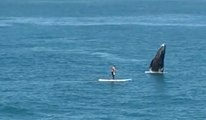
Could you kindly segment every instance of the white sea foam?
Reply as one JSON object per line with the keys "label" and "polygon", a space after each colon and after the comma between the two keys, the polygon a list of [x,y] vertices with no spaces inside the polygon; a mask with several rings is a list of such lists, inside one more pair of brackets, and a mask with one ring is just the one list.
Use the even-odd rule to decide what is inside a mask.
{"label": "white sea foam", "polygon": [[134,16],[120,16],[100,17],[8,17],[0,18],[0,25],[4,25],[23,24],[33,24],[45,26],[92,26],[111,25],[133,25],[152,26],[178,26],[197,27],[206,26],[206,16],[201,16],[181,15],[177,15],[169,14],[167,15],[156,15]]}

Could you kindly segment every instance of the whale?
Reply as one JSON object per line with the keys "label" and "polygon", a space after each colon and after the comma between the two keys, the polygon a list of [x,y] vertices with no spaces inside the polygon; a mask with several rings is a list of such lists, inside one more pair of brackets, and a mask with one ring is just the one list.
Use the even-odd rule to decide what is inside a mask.
{"label": "whale", "polygon": [[157,52],[155,56],[152,60],[149,67],[149,71],[153,72],[162,73],[164,72],[164,62],[166,50],[166,44],[164,43],[162,44],[161,45]]}

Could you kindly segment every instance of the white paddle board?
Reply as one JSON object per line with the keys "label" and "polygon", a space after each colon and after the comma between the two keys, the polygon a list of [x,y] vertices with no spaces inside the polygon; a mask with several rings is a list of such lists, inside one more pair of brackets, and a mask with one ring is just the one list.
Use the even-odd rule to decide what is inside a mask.
{"label": "white paddle board", "polygon": [[103,82],[118,82],[131,81],[133,79],[98,79],[98,81]]}

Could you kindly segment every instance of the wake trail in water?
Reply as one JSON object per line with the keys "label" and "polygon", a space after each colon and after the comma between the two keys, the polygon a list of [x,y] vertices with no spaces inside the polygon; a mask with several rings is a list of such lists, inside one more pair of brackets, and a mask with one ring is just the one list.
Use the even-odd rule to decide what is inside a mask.
{"label": "wake trail in water", "polygon": [[125,62],[130,62],[139,63],[145,60],[141,60],[132,58],[127,58],[121,57],[117,55],[109,53],[103,52],[95,52],[93,53],[92,54],[92,55],[103,58],[110,61],[114,61]]}
{"label": "wake trail in water", "polygon": [[15,24],[32,24],[44,26],[94,26],[113,25],[133,25],[152,26],[176,26],[195,27],[202,27],[206,26],[206,16],[183,15],[170,14],[167,14],[165,15],[157,15],[133,16],[120,16],[100,17],[1,17],[0,20],[0,26],[11,26]]}

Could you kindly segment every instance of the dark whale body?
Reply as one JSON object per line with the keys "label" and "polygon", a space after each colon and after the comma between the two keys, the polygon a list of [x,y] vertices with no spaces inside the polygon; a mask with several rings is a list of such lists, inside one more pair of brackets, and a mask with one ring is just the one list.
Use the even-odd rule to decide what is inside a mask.
{"label": "dark whale body", "polygon": [[163,43],[157,52],[155,56],[152,60],[149,67],[149,70],[153,72],[164,72],[164,61],[166,49],[166,45],[164,44]]}

